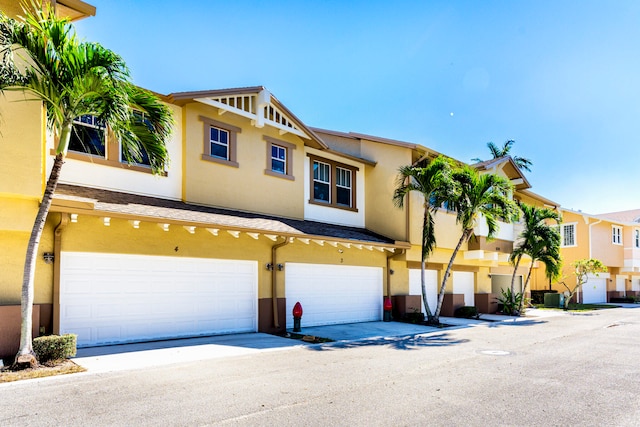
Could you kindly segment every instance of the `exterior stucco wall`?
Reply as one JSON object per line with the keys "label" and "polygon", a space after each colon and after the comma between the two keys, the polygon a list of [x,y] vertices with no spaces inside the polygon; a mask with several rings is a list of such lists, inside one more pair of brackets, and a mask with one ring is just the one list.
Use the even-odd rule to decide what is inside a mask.
{"label": "exterior stucco wall", "polygon": [[0,142],[2,146],[3,154],[0,158],[0,169],[2,173],[0,181],[0,195],[18,195],[23,198],[41,199],[44,183],[44,175],[43,154],[45,137],[44,126],[44,111],[41,103],[34,101],[25,101],[25,95],[17,93],[8,93],[0,99]]}
{"label": "exterior stucco wall", "polygon": [[406,204],[404,209],[396,208],[393,203],[393,195],[396,187],[396,183],[399,167],[412,164],[411,149],[363,140],[361,146],[362,157],[378,162],[375,167],[367,166],[366,199],[367,214],[365,219],[367,228],[381,234],[399,241],[404,241],[408,239],[406,228],[407,221]]}
{"label": "exterior stucco wall", "polygon": [[[301,219],[303,215],[303,199],[305,152],[302,140],[296,136],[290,134],[280,135],[278,131],[267,126],[263,128],[256,128],[251,125],[250,120],[228,113],[219,116],[218,109],[192,102],[184,107],[184,187],[184,200],[193,203]],[[234,167],[201,159],[204,149],[204,124],[198,117],[202,116],[240,128],[241,132],[237,134],[237,160],[240,167]],[[293,157],[293,180],[270,176],[264,173],[267,163],[267,142],[263,139],[264,135],[287,142],[297,147],[289,152]]]}

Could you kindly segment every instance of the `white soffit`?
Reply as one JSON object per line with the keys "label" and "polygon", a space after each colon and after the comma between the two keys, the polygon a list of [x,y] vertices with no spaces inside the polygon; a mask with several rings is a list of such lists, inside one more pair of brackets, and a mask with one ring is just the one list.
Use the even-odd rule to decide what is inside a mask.
{"label": "white soffit", "polygon": [[250,119],[255,127],[261,128],[267,125],[278,129],[280,134],[290,133],[308,139],[312,138],[295,125],[294,121],[271,101],[271,93],[264,89],[259,92],[251,94],[231,94],[193,99],[196,101],[219,109],[219,114],[230,112]]}

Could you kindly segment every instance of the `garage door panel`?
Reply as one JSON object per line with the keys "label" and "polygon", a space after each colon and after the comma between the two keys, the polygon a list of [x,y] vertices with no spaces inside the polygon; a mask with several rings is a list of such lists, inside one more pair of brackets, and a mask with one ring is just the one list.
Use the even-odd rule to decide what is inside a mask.
{"label": "garage door panel", "polygon": [[287,327],[292,327],[293,320],[290,314],[296,302],[301,302],[303,309],[303,326],[310,326],[359,322],[380,320],[382,315],[382,269],[377,267],[344,266],[294,263],[287,263],[285,267],[285,281],[287,308]]}
{"label": "garage door panel", "polygon": [[452,275],[453,287],[453,294],[463,294],[466,306],[475,306],[475,280],[473,272],[464,272],[454,271]]}
{"label": "garage door panel", "polygon": [[582,286],[582,302],[586,304],[591,303],[602,303],[607,301],[607,287],[605,278],[589,278],[587,282]]}
{"label": "garage door panel", "polygon": [[257,330],[257,261],[222,260],[110,254],[63,253],[61,258],[61,333],[72,332],[78,334],[78,345],[82,346],[165,338],[240,332],[253,332]]}

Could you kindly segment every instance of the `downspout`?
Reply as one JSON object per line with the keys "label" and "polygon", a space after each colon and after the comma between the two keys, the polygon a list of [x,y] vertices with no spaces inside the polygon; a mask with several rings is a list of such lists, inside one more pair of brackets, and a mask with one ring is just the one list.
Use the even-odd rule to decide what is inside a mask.
{"label": "downspout", "polygon": [[69,215],[62,212],[59,224],[54,228],[54,260],[53,283],[53,333],[59,336],[60,330],[60,279],[61,243],[63,230],[65,229],[69,222]]}
{"label": "downspout", "polygon": [[277,286],[277,262],[276,251],[280,248],[289,244],[289,238],[285,236],[285,241],[275,245],[272,248],[271,263],[271,267],[272,295],[272,305],[274,326],[277,330],[280,327],[279,322],[278,310],[277,293],[276,294]]}
{"label": "downspout", "polygon": [[391,296],[390,286],[391,274],[390,262],[392,258],[403,255],[406,251],[406,249],[401,249],[400,252],[396,253],[394,252],[387,255],[386,263],[387,279],[387,283],[386,296],[389,297]]}

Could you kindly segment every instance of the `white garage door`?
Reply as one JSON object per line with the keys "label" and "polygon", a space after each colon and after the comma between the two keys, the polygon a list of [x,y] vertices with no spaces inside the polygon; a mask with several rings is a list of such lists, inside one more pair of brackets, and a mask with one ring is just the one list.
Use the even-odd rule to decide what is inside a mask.
{"label": "white garage door", "polygon": [[255,332],[257,328],[257,261],[248,261],[111,254],[62,252],[61,258],[60,309],[60,333],[74,333],[78,335],[78,346],[88,346],[169,338],[243,332]]}
{"label": "white garage door", "polygon": [[[437,305],[437,296],[439,287],[437,270],[431,270],[425,269],[425,282],[427,299],[431,312],[434,313]],[[409,269],[409,291],[410,295],[419,295],[422,301],[421,276],[421,270],[417,269]],[[423,302],[421,302],[422,313],[427,314]]]}
{"label": "white garage door", "polygon": [[602,303],[607,301],[606,278],[589,278],[587,282],[582,286],[582,302],[586,304],[591,303]]}
{"label": "white garage door", "polygon": [[374,267],[347,266],[293,263],[286,263],[285,268],[286,322],[287,328],[293,328],[292,310],[296,302],[300,302],[303,308],[302,327],[335,324],[351,323],[382,320],[383,288],[382,268]]}
{"label": "white garage door", "polygon": [[462,272],[454,271],[452,275],[453,285],[453,294],[463,294],[466,307],[467,306],[474,306],[475,302],[474,272]]}

